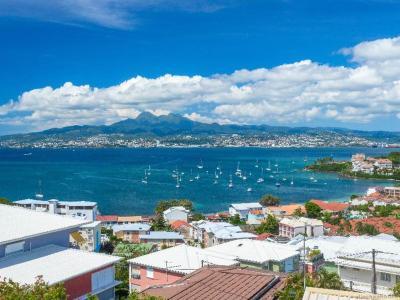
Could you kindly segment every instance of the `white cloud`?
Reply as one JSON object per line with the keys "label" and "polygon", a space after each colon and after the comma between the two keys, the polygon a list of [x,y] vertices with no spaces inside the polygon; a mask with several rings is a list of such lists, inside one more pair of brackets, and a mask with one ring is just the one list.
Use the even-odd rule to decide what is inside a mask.
{"label": "white cloud", "polygon": [[156,78],[134,77],[117,85],[104,88],[98,88],[87,85],[77,86],[68,82],[59,88],[45,87],[25,92],[16,100],[0,106],[0,124],[12,125],[27,131],[43,129],[51,127],[79,124],[107,124],[129,117],[133,118],[143,111],[150,111],[158,115],[172,112],[181,113],[194,120],[205,122],[238,123],[254,124],[261,123],[277,123],[288,124],[298,122],[325,121],[368,123],[380,117],[390,116],[400,118],[400,54],[399,37],[362,43],[343,51],[353,60],[357,62],[355,66],[331,66],[306,60],[278,66],[270,69],[238,70],[230,74],[217,74],[209,77],[197,76],[183,76],[167,74]]}

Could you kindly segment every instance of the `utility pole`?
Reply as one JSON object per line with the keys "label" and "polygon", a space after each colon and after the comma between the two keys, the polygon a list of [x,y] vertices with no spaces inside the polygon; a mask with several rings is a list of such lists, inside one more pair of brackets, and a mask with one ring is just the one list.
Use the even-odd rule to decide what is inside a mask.
{"label": "utility pole", "polygon": [[372,249],[372,277],[371,292],[374,294],[376,294],[376,286],[377,282],[376,273],[376,264],[375,259],[376,253],[375,249]]}
{"label": "utility pole", "polygon": [[166,271],[166,281],[168,284],[168,261],[165,261]]}
{"label": "utility pole", "polygon": [[306,249],[305,246],[306,236],[304,233],[303,238],[303,287],[305,292],[306,286],[306,266],[305,262],[306,258],[306,252],[305,254]]}

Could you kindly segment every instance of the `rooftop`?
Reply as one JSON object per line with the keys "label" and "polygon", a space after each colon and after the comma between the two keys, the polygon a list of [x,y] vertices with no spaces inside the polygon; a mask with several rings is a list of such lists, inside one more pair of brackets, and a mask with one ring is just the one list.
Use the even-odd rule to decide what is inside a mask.
{"label": "rooftop", "polygon": [[173,222],[170,225],[172,229],[177,229],[181,227],[182,226],[189,226],[191,225],[187,222],[182,220],[177,220]]}
{"label": "rooftop", "polygon": [[384,299],[388,300],[393,299],[399,299],[396,297],[390,297],[388,296],[382,297],[382,295],[376,295],[368,293],[361,293],[350,291],[333,290],[327,289],[317,288],[311,287],[307,287],[302,300],[365,300],[380,300]]}
{"label": "rooftop", "polygon": [[82,227],[79,228],[92,228],[96,227],[102,223],[99,221],[95,221],[90,223],[80,226]]}
{"label": "rooftop", "polygon": [[55,214],[51,214],[8,205],[4,205],[0,204],[0,244],[12,242],[31,237],[64,230],[69,229],[77,228],[85,224],[92,223],[89,221],[67,216],[62,216]]}
{"label": "rooftop", "polygon": [[232,255],[220,254],[208,251],[208,249],[203,249],[182,244],[182,245],[169,248],[128,260],[130,262],[139,265],[152,267],[163,270],[166,270],[166,260],[168,263],[168,271],[169,271],[181,274],[188,274],[200,268],[204,265],[210,264],[215,265],[221,265],[230,266],[238,264],[238,263]]}
{"label": "rooftop", "polygon": [[254,203],[237,203],[231,204],[231,208],[232,207],[237,210],[241,210],[258,209],[262,209],[262,205],[257,202],[252,202]]}
{"label": "rooftop", "polygon": [[97,205],[97,203],[96,202],[84,201],[60,201],[56,199],[45,200],[29,199],[25,199],[21,200],[18,200],[13,203],[22,204],[49,204],[49,201],[57,201],[59,205],[74,206],[82,206],[93,207]]}
{"label": "rooftop", "polygon": [[310,201],[317,205],[323,210],[334,212],[339,212],[344,210],[348,208],[350,204],[346,203],[336,202],[330,202],[319,200],[314,199]]}
{"label": "rooftop", "polygon": [[286,213],[286,215],[292,215],[296,210],[296,209],[300,208],[302,212],[305,212],[305,208],[304,205],[298,204],[289,204],[289,205],[271,206],[267,206],[268,210],[272,212],[277,211],[279,212],[282,211]]}
{"label": "rooftop", "polygon": [[138,222],[142,221],[142,216],[118,216],[117,219],[118,222]]}
{"label": "rooftop", "polygon": [[167,239],[176,240],[183,240],[184,238],[184,236],[179,233],[175,232],[159,231],[150,231],[148,234],[140,235],[139,236],[140,239],[153,240],[163,240]]}
{"label": "rooftop", "polygon": [[169,213],[173,211],[180,211],[184,212],[189,213],[189,209],[188,211],[185,207],[181,206],[173,206],[175,207],[171,207],[164,211],[163,213],[165,214]]}
{"label": "rooftop", "polygon": [[222,239],[228,239],[226,240],[245,238],[256,238],[257,236],[251,233],[243,232],[239,226],[235,226],[229,223],[225,222],[214,222],[206,221],[202,220],[202,221],[193,222],[192,225],[196,226],[205,230],[209,233],[213,233],[217,238]]}
{"label": "rooftop", "polygon": [[113,256],[67,248],[54,245],[49,245],[30,251],[12,255],[0,259],[0,277],[7,278],[22,284],[31,284],[35,282],[37,276],[42,275],[45,282],[52,284],[58,283],[113,264],[120,260],[121,258]]}
{"label": "rooftop", "polygon": [[282,244],[265,241],[246,239],[239,239],[207,248],[207,250],[214,252],[223,254],[227,254],[235,256],[238,260],[243,261],[257,263],[261,264],[270,261],[282,261],[288,258],[298,255],[298,252],[292,247]]}
{"label": "rooftop", "polygon": [[117,222],[118,220],[118,216],[116,215],[97,215],[96,218],[96,220],[103,222]]}
{"label": "rooftop", "polygon": [[126,231],[149,231],[151,227],[150,225],[141,223],[134,223],[132,224],[128,224],[116,225],[112,226],[112,230],[115,232]]}
{"label": "rooftop", "polygon": [[285,286],[285,279],[274,274],[258,270],[251,270],[238,267],[205,267],[185,277],[172,284],[151,287],[143,291],[143,294],[170,299],[194,300],[197,299],[273,299],[274,295],[277,291]]}
{"label": "rooftop", "polygon": [[304,227],[305,225],[318,226],[323,226],[323,222],[319,220],[308,218],[303,217],[299,218],[284,218],[278,223],[283,224],[292,227]]}
{"label": "rooftop", "polygon": [[[400,275],[400,259],[399,254],[389,253],[385,253],[379,251],[375,254],[376,268],[377,272],[381,272],[393,274]],[[339,256],[335,261],[336,264],[342,266],[359,269],[370,270],[372,269],[372,252],[365,253],[358,253],[351,255],[347,255]]]}

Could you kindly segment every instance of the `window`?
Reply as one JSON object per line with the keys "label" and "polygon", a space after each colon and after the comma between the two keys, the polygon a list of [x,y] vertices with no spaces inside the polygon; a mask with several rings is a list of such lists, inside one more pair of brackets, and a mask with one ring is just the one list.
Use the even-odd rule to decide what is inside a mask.
{"label": "window", "polygon": [[14,243],[7,245],[6,244],[5,251],[5,255],[7,255],[18,252],[23,252],[24,250],[25,241],[23,241],[21,242]]}
{"label": "window", "polygon": [[154,278],[154,272],[152,267],[147,267],[146,272],[146,276],[149,278]]}
{"label": "window", "polygon": [[400,275],[396,275],[396,283],[399,283],[400,281]]}
{"label": "window", "polygon": [[96,272],[92,274],[92,291],[95,291],[108,286],[114,283],[114,267],[110,267],[97,272]]}
{"label": "window", "polygon": [[391,280],[391,275],[387,273],[379,273],[382,275],[380,276],[382,281],[385,281],[390,282]]}

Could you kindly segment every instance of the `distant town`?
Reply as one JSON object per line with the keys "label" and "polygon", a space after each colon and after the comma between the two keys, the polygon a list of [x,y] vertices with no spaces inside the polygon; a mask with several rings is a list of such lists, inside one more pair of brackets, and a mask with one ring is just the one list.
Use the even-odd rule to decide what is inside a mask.
{"label": "distant town", "polygon": [[275,134],[250,136],[237,134],[200,136],[196,135],[182,135],[163,137],[138,137],[121,134],[100,134],[95,136],[74,138],[60,137],[45,137],[33,140],[26,140],[19,138],[14,138],[0,139],[0,148],[92,148],[115,147],[141,148],[164,147],[265,147],[269,148],[276,147],[345,147],[360,146],[375,147],[379,146],[384,147],[395,147],[399,145],[395,144],[382,143],[359,137],[353,136],[343,135],[335,133],[320,133],[315,135],[305,134],[279,135]]}

